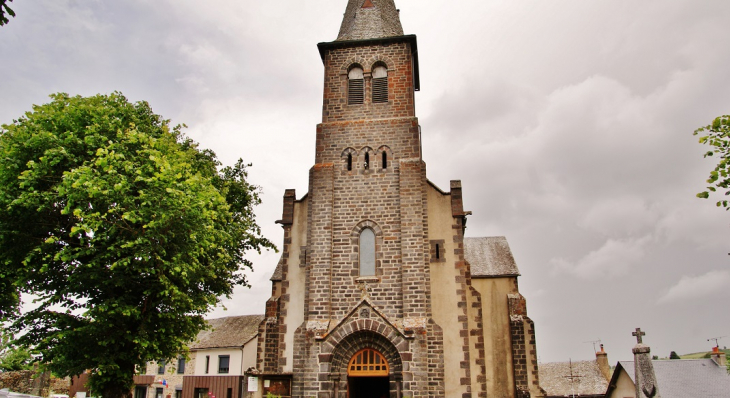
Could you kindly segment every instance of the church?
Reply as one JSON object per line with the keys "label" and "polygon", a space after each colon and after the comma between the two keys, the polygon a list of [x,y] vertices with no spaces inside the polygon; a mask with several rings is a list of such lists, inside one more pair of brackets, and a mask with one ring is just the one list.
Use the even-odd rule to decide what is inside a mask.
{"label": "church", "polygon": [[259,331],[256,366],[247,372],[247,390],[255,397],[271,395],[302,398],[505,397],[541,397],[538,378],[534,325],[526,313],[526,300],[518,291],[518,270],[505,237],[465,237],[468,212],[463,207],[461,182],[455,179],[446,190],[428,180],[421,148],[422,129],[416,116],[415,93],[420,87],[417,36],[404,34],[394,0],[349,0],[336,41],[317,44],[324,66],[322,121],[316,127],[316,150],[307,193],[284,192],[281,225],[284,237],[280,261],[271,279],[272,290]]}

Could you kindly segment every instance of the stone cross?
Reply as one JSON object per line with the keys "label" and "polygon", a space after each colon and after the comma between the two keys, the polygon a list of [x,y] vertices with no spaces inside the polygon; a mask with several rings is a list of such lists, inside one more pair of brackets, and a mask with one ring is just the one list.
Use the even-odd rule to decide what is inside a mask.
{"label": "stone cross", "polygon": [[646,335],[646,333],[642,331],[641,330],[640,328],[636,328],[636,332],[632,332],[632,336],[638,337],[637,338],[637,343],[639,344],[643,344],[642,337]]}

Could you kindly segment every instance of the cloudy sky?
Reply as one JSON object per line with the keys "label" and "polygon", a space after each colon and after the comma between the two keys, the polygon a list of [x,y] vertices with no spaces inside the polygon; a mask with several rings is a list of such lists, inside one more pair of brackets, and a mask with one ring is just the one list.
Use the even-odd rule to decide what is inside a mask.
{"label": "cloudy sky", "polygon": [[[468,0],[450,1],[396,0],[406,34],[418,35],[422,90],[416,96],[429,178],[444,189],[452,178],[463,180],[465,209],[473,211],[466,233],[470,236],[507,236],[521,272],[520,289],[527,299],[529,315],[536,322],[538,354],[542,362],[593,358],[591,340],[603,340],[611,361],[631,359],[632,329],[641,326],[654,353],[664,356],[710,349],[707,338],[730,335],[728,308],[730,214],[714,207],[714,201],[696,199],[714,162],[704,159],[693,130],[730,111],[730,2],[723,0]],[[315,43],[335,40],[347,0],[84,0],[17,0],[11,4],[18,16],[0,30],[0,123],[8,123],[54,92],[87,95],[120,91],[133,101],[147,100],[158,114],[189,126],[188,134],[232,165],[239,157],[254,164],[250,180],[262,187],[264,203],[258,210],[258,219],[268,237],[280,245],[281,198],[285,188],[296,188],[299,197],[307,191],[308,170],[314,162],[315,125],[321,120],[323,69]],[[257,257],[252,289],[241,289],[212,316],[262,313],[270,291],[269,277],[279,256],[273,253]],[[719,342],[730,347],[730,336]]]}

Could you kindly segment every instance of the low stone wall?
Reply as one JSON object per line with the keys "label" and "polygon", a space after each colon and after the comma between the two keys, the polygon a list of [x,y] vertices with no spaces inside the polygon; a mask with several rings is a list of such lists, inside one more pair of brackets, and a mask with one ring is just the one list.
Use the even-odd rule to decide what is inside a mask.
{"label": "low stone wall", "polygon": [[60,379],[51,377],[49,372],[37,373],[33,370],[25,370],[23,371],[4,372],[0,373],[0,389],[8,389],[13,392],[44,397],[48,397],[51,393],[56,394],[68,394],[69,390],[69,378]]}
{"label": "low stone wall", "polygon": [[0,373],[0,389],[6,388],[11,391],[26,394],[31,394],[33,387],[35,372],[31,370],[26,370],[24,371],[17,371]]}

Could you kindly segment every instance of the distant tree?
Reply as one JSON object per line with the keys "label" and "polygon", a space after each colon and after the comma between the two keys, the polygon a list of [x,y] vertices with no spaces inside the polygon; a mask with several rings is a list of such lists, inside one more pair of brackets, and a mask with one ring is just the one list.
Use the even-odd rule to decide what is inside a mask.
{"label": "distant tree", "polygon": [[[171,129],[168,121],[153,113],[147,102],[130,103],[121,93],[84,98],[55,93],[50,101],[0,129],[0,272],[6,290],[9,285],[14,294],[5,294],[3,313],[14,319],[12,330],[21,336],[17,341],[40,355],[39,361],[61,377],[91,371],[89,388],[106,398],[125,397],[133,384],[134,367],[145,365],[147,361],[176,357],[205,325],[203,316],[219,303],[222,296],[230,297],[235,285],[249,286],[243,269],[252,268],[245,252],[275,247],[262,236],[254,217],[253,207],[260,203],[258,187],[248,184],[246,166],[240,159],[235,166],[221,169],[214,152],[198,149],[197,144],[183,136],[180,125]],[[17,311],[17,293],[33,294],[39,307],[19,315]]]}
{"label": "distant tree", "polygon": [[670,359],[681,359],[679,355],[674,351],[671,351],[669,358]]}
{"label": "distant tree", "polygon": [[[699,142],[711,147],[703,156],[708,157],[717,156],[719,159],[717,164],[707,180],[708,186],[706,191],[698,193],[696,197],[703,198],[708,198],[711,192],[716,192],[718,188],[725,191],[724,196],[730,195],[730,166],[728,162],[730,159],[730,115],[724,115],[714,119],[711,124],[700,128],[694,131],[694,135],[700,135]],[[723,207],[727,210],[730,209],[728,199],[723,199],[716,203],[718,207]]]}
{"label": "distant tree", "polygon": [[657,360],[659,359],[658,355],[653,355],[652,358],[652,360]]}
{"label": "distant tree", "polygon": [[29,351],[22,347],[15,346],[12,342],[12,336],[6,331],[2,331],[0,334],[0,371],[14,371],[30,369],[32,357]]}
{"label": "distant tree", "polygon": [[15,17],[15,13],[7,4],[7,2],[11,2],[14,0],[0,0],[0,26],[6,25],[9,21],[10,20],[6,17],[8,16]]}

